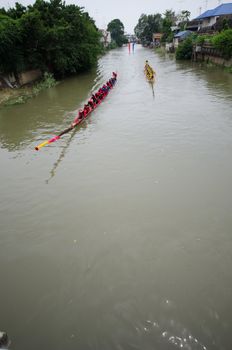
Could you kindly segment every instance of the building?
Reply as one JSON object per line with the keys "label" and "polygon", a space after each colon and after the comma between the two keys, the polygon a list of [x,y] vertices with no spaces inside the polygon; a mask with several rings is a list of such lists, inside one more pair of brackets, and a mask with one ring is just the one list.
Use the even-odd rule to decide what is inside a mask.
{"label": "building", "polygon": [[154,33],[153,36],[153,42],[155,46],[159,46],[163,35],[162,33]]}
{"label": "building", "polygon": [[197,32],[200,28],[199,21],[197,20],[192,20],[190,21],[186,24],[186,25],[185,29],[188,30],[192,31],[193,32]]}
{"label": "building", "polygon": [[180,42],[184,41],[188,36],[192,34],[192,32],[188,30],[184,30],[186,31],[182,31],[174,35],[173,44],[174,44],[174,48],[177,48]]}
{"label": "building", "polygon": [[222,4],[213,9],[209,10],[206,11],[199,16],[195,19],[199,24],[199,28],[198,30],[203,32],[207,32],[207,30],[214,30],[217,22],[220,18],[220,17],[224,17],[231,16],[232,14],[232,3],[225,3],[227,4]]}

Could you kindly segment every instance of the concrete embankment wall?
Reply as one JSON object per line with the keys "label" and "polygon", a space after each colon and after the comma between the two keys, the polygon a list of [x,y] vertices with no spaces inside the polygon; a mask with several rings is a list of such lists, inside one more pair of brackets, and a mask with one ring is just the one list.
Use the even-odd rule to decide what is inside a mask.
{"label": "concrete embankment wall", "polygon": [[198,53],[197,56],[197,61],[199,60],[209,62],[211,62],[215,64],[227,67],[232,67],[232,58],[229,60],[227,60],[221,57],[213,56],[208,54],[204,54]]}
{"label": "concrete embankment wall", "polygon": [[220,51],[213,47],[213,45],[209,43],[206,43],[201,46],[199,45],[195,45],[193,49],[193,59],[196,61],[202,61],[211,62],[215,64],[227,67],[232,67],[232,58],[228,59],[225,59]]}
{"label": "concrete embankment wall", "polygon": [[18,75],[18,79],[13,75],[15,74],[8,75],[0,74],[0,88],[9,87],[22,86],[24,85],[32,82],[39,79],[42,75],[42,72],[38,69],[34,70],[32,70],[19,73]]}
{"label": "concrete embankment wall", "polygon": [[20,73],[19,76],[19,82],[21,86],[34,81],[39,79],[42,75],[42,72],[38,69],[36,70],[32,70]]}

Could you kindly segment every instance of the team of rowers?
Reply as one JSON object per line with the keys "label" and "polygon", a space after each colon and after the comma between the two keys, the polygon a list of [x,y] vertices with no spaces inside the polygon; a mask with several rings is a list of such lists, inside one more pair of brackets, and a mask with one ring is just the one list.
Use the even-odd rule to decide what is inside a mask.
{"label": "team of rowers", "polygon": [[112,78],[110,78],[94,95],[93,93],[90,99],[89,99],[87,104],[84,105],[84,108],[79,110],[77,115],[72,124],[73,128],[74,127],[82,121],[89,113],[91,111],[103,100],[108,93],[109,91],[114,85],[117,79],[117,73],[113,72],[112,74]]}
{"label": "team of rowers", "polygon": [[[109,91],[114,85],[117,79],[117,73],[113,72],[112,74],[112,78],[111,78],[94,94],[92,94],[91,98],[87,101],[89,102],[85,104],[83,109],[80,109],[71,126],[74,127],[78,124],[85,118],[86,118],[89,113],[103,100],[108,93]],[[153,69],[149,64],[147,60],[146,60],[144,69],[148,79],[153,80],[156,73]]]}
{"label": "team of rowers", "polygon": [[146,60],[144,70],[147,77],[147,79],[151,81],[154,80],[156,74],[153,68],[149,65],[148,60]]}

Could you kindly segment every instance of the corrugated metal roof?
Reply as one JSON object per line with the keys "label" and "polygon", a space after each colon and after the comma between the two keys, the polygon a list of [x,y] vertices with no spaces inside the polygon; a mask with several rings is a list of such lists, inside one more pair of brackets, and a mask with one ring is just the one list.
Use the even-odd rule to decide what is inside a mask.
{"label": "corrugated metal roof", "polygon": [[223,15],[227,15],[232,14],[232,3],[228,3],[226,4],[222,4],[218,6],[215,10],[215,15],[218,16]]}
{"label": "corrugated metal roof", "polygon": [[182,38],[186,37],[192,33],[191,31],[185,30],[187,31],[182,31],[178,33],[175,35],[174,34],[174,38],[177,38],[184,37]]}
{"label": "corrugated metal roof", "polygon": [[225,3],[227,4],[222,4],[215,8],[211,10],[209,10],[205,12],[196,18],[198,20],[202,19],[216,16],[227,15],[232,14],[232,3]]}
{"label": "corrugated metal roof", "polygon": [[213,14],[214,10],[215,9],[211,10],[208,10],[206,11],[196,18],[198,20],[206,18],[213,16],[215,16]]}

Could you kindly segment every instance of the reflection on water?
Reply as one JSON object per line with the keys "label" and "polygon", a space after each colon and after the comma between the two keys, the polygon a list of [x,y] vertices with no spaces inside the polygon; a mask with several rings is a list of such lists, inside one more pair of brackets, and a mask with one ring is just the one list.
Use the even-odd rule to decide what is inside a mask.
{"label": "reflection on water", "polygon": [[154,89],[155,82],[149,82],[150,87],[151,85],[152,94],[153,98],[155,98],[155,94]]}
{"label": "reflection on water", "polygon": [[0,110],[0,142],[3,148],[6,148],[11,151],[15,149],[21,149],[30,144],[32,139],[35,141],[40,141],[60,132],[70,124],[73,119],[77,109],[82,106],[84,102],[89,96],[90,91],[95,87],[96,83],[94,79],[99,76],[94,70],[92,73],[79,75],[77,78],[73,77],[61,82],[53,88],[44,91],[34,98],[30,100],[25,104],[12,107],[7,107]]}
{"label": "reflection on water", "polygon": [[[0,157],[1,161],[0,202],[0,274],[1,278],[0,297],[1,303],[0,328],[7,331],[12,341],[12,349],[100,350],[154,350],[231,350],[231,325],[232,321],[231,298],[232,289],[231,192],[232,165],[231,161],[232,145],[232,87],[231,76],[220,69],[189,63],[178,63],[167,55],[161,56],[137,45],[134,54],[129,54],[127,47],[113,50],[101,58],[96,69],[89,73],[67,79],[51,89],[44,92],[24,105],[0,109]],[[118,73],[118,82],[108,98],[76,130],[38,152],[34,152],[35,145],[66,128],[72,121],[77,109],[84,104],[89,95],[105,82],[115,69]],[[147,58],[158,74],[153,88],[144,77],[144,63]]]}
{"label": "reflection on water", "polygon": [[74,138],[75,132],[76,131],[73,131],[70,136],[68,141],[67,141],[65,146],[63,148],[58,159],[55,162],[50,172],[50,176],[46,181],[47,185],[51,179],[55,176],[56,172],[57,169],[59,165],[65,156],[66,153],[71,143],[73,136]]}
{"label": "reflection on water", "polygon": [[207,84],[207,86],[211,91],[214,96],[217,92],[218,97],[231,100],[232,96],[232,74],[230,74],[225,70],[219,66],[219,67],[212,65],[212,66],[201,63],[191,62],[191,66],[188,62],[177,62],[177,69],[184,72],[189,71],[192,73],[196,74],[200,84]]}
{"label": "reflection on water", "polygon": [[[62,151],[61,149],[60,155],[53,165],[53,166],[50,172],[50,177],[46,181],[47,184],[55,175],[58,167],[64,158],[66,154],[74,136],[79,136],[75,134],[78,133],[81,134],[84,130],[88,129],[88,131],[90,131],[90,127],[92,123],[92,121],[91,116],[73,130],[69,135],[70,136],[66,136],[65,140],[63,142]],[[81,139],[81,142],[84,142],[83,136]]]}

